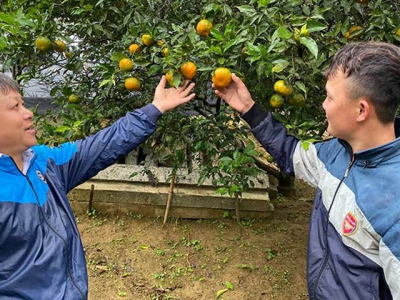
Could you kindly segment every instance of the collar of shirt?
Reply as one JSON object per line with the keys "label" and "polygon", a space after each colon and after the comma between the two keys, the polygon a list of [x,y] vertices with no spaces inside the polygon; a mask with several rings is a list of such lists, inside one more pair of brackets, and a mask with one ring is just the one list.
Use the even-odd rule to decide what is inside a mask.
{"label": "collar of shirt", "polygon": [[[25,176],[27,172],[30,165],[30,162],[34,154],[33,150],[31,149],[29,149],[22,153],[23,167],[23,168],[22,172]],[[0,157],[7,156],[6,154],[0,153]]]}

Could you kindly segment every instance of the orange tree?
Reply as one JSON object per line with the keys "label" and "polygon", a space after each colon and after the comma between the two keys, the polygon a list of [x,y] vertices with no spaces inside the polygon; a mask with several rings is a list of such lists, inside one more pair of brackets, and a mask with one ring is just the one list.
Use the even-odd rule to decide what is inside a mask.
{"label": "orange tree", "polygon": [[[171,85],[179,85],[184,78],[180,68],[187,62],[193,62],[197,68],[194,74],[196,98],[189,104],[165,115],[160,121],[156,132],[143,147],[148,156],[157,160],[160,165],[195,168],[200,170],[200,183],[207,178],[220,185],[219,193],[238,194],[252,186],[260,167],[273,173],[283,181],[286,177],[272,169],[261,158],[263,154],[249,137],[247,127],[240,122],[240,118],[215,96],[211,88],[211,80],[215,69],[223,66],[243,79],[256,100],[285,124],[290,132],[307,142],[320,139],[325,130],[324,115],[321,106],[325,93],[323,72],[333,54],[345,43],[358,40],[380,40],[400,44],[399,4],[395,1],[372,0],[368,1],[342,0],[296,0],[280,1],[274,0],[228,1],[192,1],[78,0],[54,1],[4,0],[1,5],[0,20],[0,65],[24,86],[32,79],[37,80],[49,89],[51,97],[58,106],[58,110],[37,117],[37,123],[43,130],[40,138],[41,142],[56,144],[66,140],[80,138],[98,131],[129,111],[151,102],[154,88],[163,74],[172,73]],[[39,36],[51,40],[52,49],[42,50],[35,44]],[[134,89],[126,90],[126,80],[133,77],[137,79]],[[282,80],[288,88],[274,91],[275,82]],[[278,105],[270,100],[275,93],[284,99]],[[70,94],[78,95],[79,101],[68,101]],[[121,70],[120,61],[125,58],[132,62],[132,67],[126,59]]]}

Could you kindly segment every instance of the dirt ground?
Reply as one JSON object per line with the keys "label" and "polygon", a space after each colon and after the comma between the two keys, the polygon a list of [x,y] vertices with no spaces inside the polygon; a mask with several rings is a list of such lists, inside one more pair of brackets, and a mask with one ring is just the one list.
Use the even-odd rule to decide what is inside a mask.
{"label": "dirt ground", "polygon": [[170,219],[164,227],[162,218],[151,218],[130,214],[118,216],[107,215],[97,212],[90,215],[76,215],[77,220],[86,252],[89,278],[89,300],[118,299],[184,300],[213,299],[237,300],[286,299],[308,299],[306,284],[306,256],[308,225],[312,202],[312,189],[302,183],[296,182],[296,197],[284,197],[280,195],[273,202],[275,209],[274,217],[267,219],[243,219],[238,223],[234,220],[223,216],[219,219],[209,220]]}

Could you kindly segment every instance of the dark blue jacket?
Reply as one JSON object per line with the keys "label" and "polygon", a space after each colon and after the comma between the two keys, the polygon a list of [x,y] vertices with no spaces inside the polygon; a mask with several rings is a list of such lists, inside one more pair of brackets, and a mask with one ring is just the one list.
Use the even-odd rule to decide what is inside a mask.
{"label": "dark blue jacket", "polygon": [[400,299],[400,138],[379,147],[359,152],[354,154],[347,143],[336,138],[315,144],[304,144],[296,138],[287,134],[286,128],[274,119],[272,115],[264,111],[256,103],[251,110],[242,116],[250,125],[255,136],[266,150],[273,156],[282,170],[305,180],[317,188],[310,222],[307,269],[309,298],[315,300],[327,300]]}
{"label": "dark blue jacket", "polygon": [[67,198],[67,193],[76,186],[84,182],[105,168],[116,162],[119,157],[127,154],[147,139],[154,131],[156,127],[155,122],[162,114],[150,103],[144,108],[128,114],[109,127],[92,136],[73,143],[65,143],[59,147],[35,146],[28,150],[25,154],[30,160],[26,176],[21,172],[9,156],[0,155],[0,299],[49,300],[72,300],[87,299],[88,291],[88,282],[84,252],[72,211]]}

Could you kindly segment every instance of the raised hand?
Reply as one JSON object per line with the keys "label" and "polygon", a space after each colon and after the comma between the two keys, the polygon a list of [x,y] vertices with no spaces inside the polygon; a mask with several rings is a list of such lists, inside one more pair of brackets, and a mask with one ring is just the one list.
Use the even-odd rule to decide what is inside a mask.
{"label": "raised hand", "polygon": [[181,86],[177,88],[165,88],[166,79],[163,75],[155,91],[153,103],[160,111],[162,114],[170,110],[175,108],[180,105],[189,102],[195,95],[195,93],[191,93],[191,91],[195,85],[188,80]]}
{"label": "raised hand", "polygon": [[228,87],[220,89],[216,88],[214,84],[212,86],[215,90],[216,95],[221,98],[230,106],[241,114],[246,112],[254,105],[254,101],[251,96],[247,88],[240,78],[233,74],[232,75],[232,81]]}

